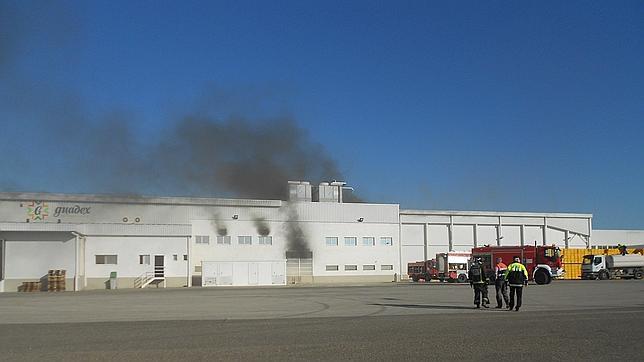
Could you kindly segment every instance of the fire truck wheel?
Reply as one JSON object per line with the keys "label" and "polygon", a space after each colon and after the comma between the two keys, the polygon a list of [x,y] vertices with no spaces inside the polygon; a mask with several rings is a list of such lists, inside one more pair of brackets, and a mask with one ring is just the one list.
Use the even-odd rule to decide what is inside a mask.
{"label": "fire truck wheel", "polygon": [[610,277],[608,272],[604,270],[603,270],[598,274],[598,278],[601,280],[608,280],[609,278]]}
{"label": "fire truck wheel", "polygon": [[644,276],[644,272],[640,270],[634,272],[634,278],[637,279],[642,279]]}
{"label": "fire truck wheel", "polygon": [[458,282],[461,283],[465,283],[467,280],[467,276],[464,274],[460,274],[457,279]]}
{"label": "fire truck wheel", "polygon": [[545,270],[541,269],[536,272],[534,277],[536,284],[541,285],[545,284],[549,284],[551,282],[551,278]]}
{"label": "fire truck wheel", "polygon": [[419,280],[418,276],[412,276],[413,283],[414,282],[418,282]]}

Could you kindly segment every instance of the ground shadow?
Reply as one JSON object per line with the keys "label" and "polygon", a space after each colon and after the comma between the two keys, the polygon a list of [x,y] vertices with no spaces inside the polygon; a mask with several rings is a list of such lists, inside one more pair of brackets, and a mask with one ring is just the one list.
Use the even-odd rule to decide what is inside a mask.
{"label": "ground shadow", "polygon": [[474,306],[463,306],[443,305],[439,305],[417,304],[389,304],[377,303],[373,303],[369,305],[392,307],[406,308],[429,309],[434,309],[457,310],[469,310],[474,308]]}

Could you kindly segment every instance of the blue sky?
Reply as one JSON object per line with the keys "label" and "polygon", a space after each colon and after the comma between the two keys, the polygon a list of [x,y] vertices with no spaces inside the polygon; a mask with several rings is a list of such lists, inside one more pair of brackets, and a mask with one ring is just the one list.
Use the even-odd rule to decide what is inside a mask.
{"label": "blue sky", "polygon": [[[600,2],[586,1],[492,2],[366,1],[230,1],[114,1],[64,2],[56,6],[27,1],[0,5],[1,38],[0,53],[0,120],[5,138],[1,150],[0,170],[6,190],[69,192],[101,192],[76,179],[67,158],[46,150],[34,153],[34,144],[52,143],[51,119],[73,117],[107,128],[115,115],[124,114],[137,142],[151,142],[179,116],[209,106],[213,98],[218,99],[214,112],[222,117],[239,115],[257,122],[287,114],[334,158],[348,182],[368,201],[400,203],[403,208],[459,209],[594,213],[594,227],[644,229],[644,20],[644,3],[638,1]],[[56,149],[82,140],[57,140]]]}

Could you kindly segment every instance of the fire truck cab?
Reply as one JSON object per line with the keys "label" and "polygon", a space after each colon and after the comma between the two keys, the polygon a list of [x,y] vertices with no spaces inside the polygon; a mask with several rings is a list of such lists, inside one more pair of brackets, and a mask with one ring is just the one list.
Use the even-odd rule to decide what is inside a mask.
{"label": "fire truck cab", "polygon": [[515,255],[520,257],[528,272],[530,280],[534,280],[538,284],[549,284],[553,279],[563,277],[564,271],[562,267],[561,252],[557,246],[488,246],[472,248],[472,257],[481,257],[487,274],[493,277],[494,266],[498,257],[502,258],[503,263],[507,265],[511,264]]}

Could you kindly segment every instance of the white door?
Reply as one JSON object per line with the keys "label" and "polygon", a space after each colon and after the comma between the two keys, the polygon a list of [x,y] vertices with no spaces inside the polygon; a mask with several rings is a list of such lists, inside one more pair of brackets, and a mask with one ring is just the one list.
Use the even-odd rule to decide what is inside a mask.
{"label": "white door", "polygon": [[258,285],[259,283],[259,274],[258,276],[259,270],[259,263],[249,263],[248,266],[248,284],[251,285]]}
{"label": "white door", "polygon": [[165,259],[164,255],[155,255],[154,258],[154,276],[157,277],[164,277],[165,275],[164,260]]}
{"label": "white door", "polygon": [[233,263],[229,263],[223,262],[225,263],[220,263],[218,266],[218,270],[217,285],[232,285],[233,283]]}
{"label": "white door", "polygon": [[272,284],[275,285],[285,285],[286,283],[286,263],[284,262],[272,262],[272,275],[271,273],[272,279]]}

